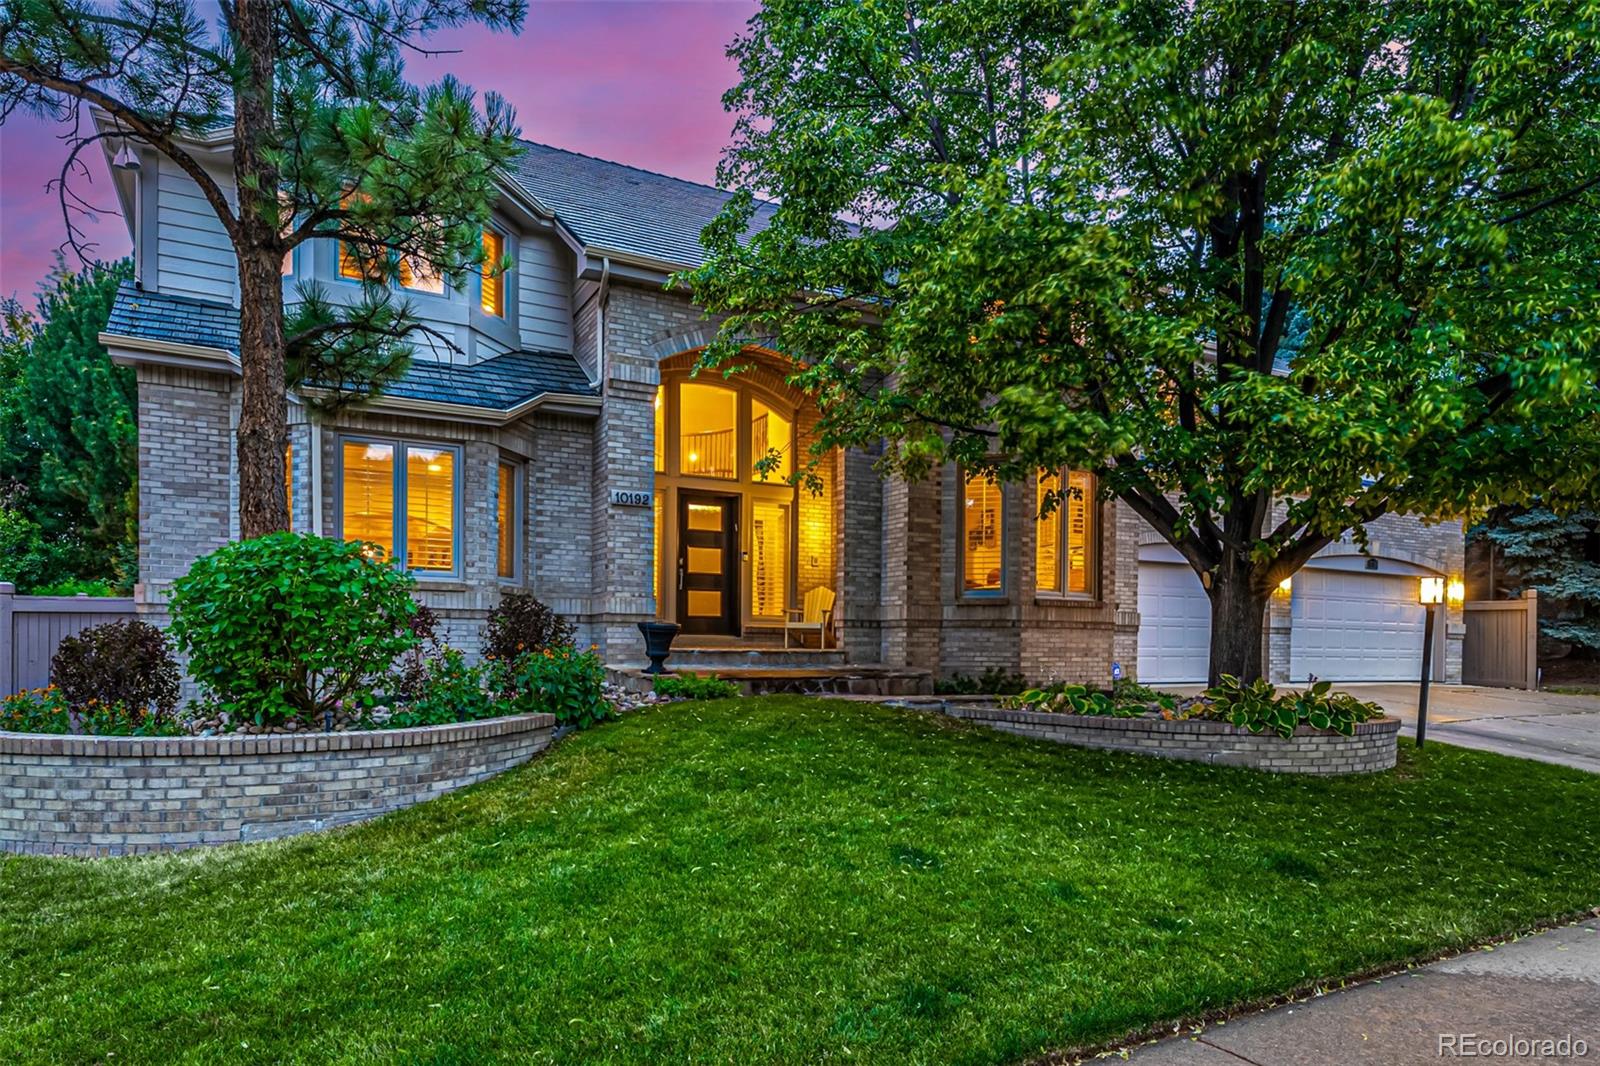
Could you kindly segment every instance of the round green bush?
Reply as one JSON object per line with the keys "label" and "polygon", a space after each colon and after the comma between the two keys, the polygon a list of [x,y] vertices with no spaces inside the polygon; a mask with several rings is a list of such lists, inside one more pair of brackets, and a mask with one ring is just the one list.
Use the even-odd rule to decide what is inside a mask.
{"label": "round green bush", "polygon": [[261,722],[315,715],[361,689],[417,641],[407,623],[416,608],[413,579],[371,554],[369,545],[285,532],[230,544],[196,561],[187,574],[176,582],[170,602],[173,638],[188,658],[189,674],[228,710]]}

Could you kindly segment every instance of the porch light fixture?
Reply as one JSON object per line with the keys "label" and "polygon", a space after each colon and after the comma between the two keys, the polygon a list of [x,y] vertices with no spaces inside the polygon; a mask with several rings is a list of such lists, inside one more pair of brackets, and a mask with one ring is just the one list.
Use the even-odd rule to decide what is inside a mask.
{"label": "porch light fixture", "polygon": [[113,168],[129,172],[138,172],[141,168],[141,161],[135,151],[124,141],[112,160]]}
{"label": "porch light fixture", "polygon": [[1416,743],[1419,748],[1424,745],[1426,726],[1429,689],[1432,666],[1432,654],[1434,641],[1435,607],[1445,602],[1446,584],[1444,577],[1420,577],[1418,599],[1425,610],[1424,641],[1422,658],[1416,733]]}
{"label": "porch light fixture", "polygon": [[1447,583],[1446,594],[1447,602],[1453,605],[1459,605],[1464,602],[1465,592],[1464,582],[1459,578],[1453,578]]}
{"label": "porch light fixture", "polygon": [[1277,587],[1278,591],[1286,595],[1292,594],[1292,576],[1283,578],[1279,583]]}

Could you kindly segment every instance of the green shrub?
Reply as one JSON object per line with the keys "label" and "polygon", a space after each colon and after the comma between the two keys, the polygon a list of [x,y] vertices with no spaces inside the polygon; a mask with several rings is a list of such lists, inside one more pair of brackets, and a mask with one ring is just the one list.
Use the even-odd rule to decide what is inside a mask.
{"label": "green shrub", "polygon": [[78,734],[112,736],[167,736],[182,735],[184,731],[179,723],[146,707],[131,708],[121,703],[105,704],[92,700],[81,709],[74,708],[60,689],[53,685],[46,688],[28,690],[0,699],[0,731],[52,734]]}
{"label": "green shrub", "polygon": [[496,687],[504,696],[507,706],[503,714],[551,713],[559,724],[585,728],[602,722],[612,714],[613,708],[603,695],[604,667],[594,651],[580,653],[569,645],[559,645],[536,652],[525,652],[511,661],[496,664]]}
{"label": "green shrub", "polygon": [[27,594],[39,596],[72,596],[85,595],[91,597],[114,597],[120,594],[108,581],[101,579],[89,579],[69,578],[52,583],[33,587]]}
{"label": "green shrub", "polygon": [[412,596],[415,580],[382,561],[373,546],[301,534],[282,532],[228,545],[197,561],[176,584],[170,601],[173,637],[189,658],[189,673],[225,710],[260,724],[297,716],[312,719],[387,671],[395,659],[417,642],[407,623],[417,608]]}
{"label": "green shrub", "polygon": [[419,670],[415,693],[406,705],[394,707],[389,717],[381,723],[386,728],[402,728],[479,720],[513,712],[497,703],[486,687],[487,673],[485,667],[468,665],[462,652],[452,648],[443,648],[438,656],[426,660]]}
{"label": "green shrub", "polygon": [[1332,693],[1330,681],[1317,682],[1309,690],[1279,695],[1271,684],[1260,678],[1246,685],[1232,675],[1222,675],[1219,684],[1206,691],[1207,704],[1198,717],[1227,722],[1256,734],[1271,730],[1288,739],[1301,724],[1352,736],[1356,725],[1382,716],[1384,712],[1377,704],[1361,701],[1348,693]]}
{"label": "green shrub", "polygon": [[1162,692],[1141,684],[1129,678],[1121,678],[1114,681],[1111,692],[1119,703],[1140,703],[1150,707],[1158,707],[1163,710],[1170,711],[1176,706],[1179,697],[1171,693]]}
{"label": "green shrub", "polygon": [[988,667],[976,678],[957,672],[946,679],[935,681],[935,694],[954,695],[1015,695],[1027,690],[1026,680],[1020,673],[1010,672],[998,667]]}
{"label": "green shrub", "polygon": [[171,655],[165,634],[155,627],[137,619],[96,625],[61,640],[51,662],[51,680],[73,709],[82,713],[91,706],[123,705],[133,711],[147,710],[160,717],[170,717],[177,707],[179,696],[179,669]]}
{"label": "green shrub", "polygon": [[740,692],[739,686],[734,682],[718,678],[715,674],[701,675],[691,672],[683,672],[674,674],[656,676],[654,683],[654,692],[667,697],[700,700],[727,698],[738,696]]}
{"label": "green shrub", "polygon": [[488,617],[485,632],[484,655],[488,659],[509,664],[524,654],[541,652],[549,648],[572,647],[574,634],[574,626],[530,594],[519,592],[506,592]]}
{"label": "green shrub", "polygon": [[1028,690],[1003,701],[1003,705],[1011,708],[1076,715],[1120,717],[1133,717],[1146,713],[1151,707],[1141,700],[1126,700],[1113,693],[1079,684],[1058,683],[1048,686]]}

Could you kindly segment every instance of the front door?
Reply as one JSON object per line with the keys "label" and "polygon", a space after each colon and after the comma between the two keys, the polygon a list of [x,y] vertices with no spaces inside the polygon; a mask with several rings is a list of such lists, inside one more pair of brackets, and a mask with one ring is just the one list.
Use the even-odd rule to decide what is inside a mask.
{"label": "front door", "polygon": [[678,619],[685,634],[738,635],[738,497],[686,492],[679,492]]}

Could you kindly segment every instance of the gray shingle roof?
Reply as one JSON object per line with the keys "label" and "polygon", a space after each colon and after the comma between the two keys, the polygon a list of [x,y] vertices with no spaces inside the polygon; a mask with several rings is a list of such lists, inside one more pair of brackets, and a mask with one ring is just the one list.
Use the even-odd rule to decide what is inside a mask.
{"label": "gray shingle roof", "polygon": [[[598,394],[577,362],[569,354],[540,351],[522,351],[499,356],[466,367],[423,359],[414,360],[402,378],[385,389],[386,396],[453,403],[493,410],[506,410],[544,393],[590,397]],[[144,292],[128,281],[121,283],[105,333],[222,349],[238,355],[239,311],[231,306],[165,294]]]}
{"label": "gray shingle roof", "polygon": [[[512,170],[521,187],[555,212],[584,245],[647,257],[684,268],[702,264],[704,253],[699,241],[700,232],[721,210],[732,194],[719,189],[541,144],[522,141],[523,150]],[[758,204],[751,228],[762,229],[777,208],[771,203]]]}
{"label": "gray shingle roof", "polygon": [[173,342],[196,346],[223,349],[238,355],[239,313],[235,307],[185,297],[145,292],[126,279],[120,285],[105,332],[112,334]]}

